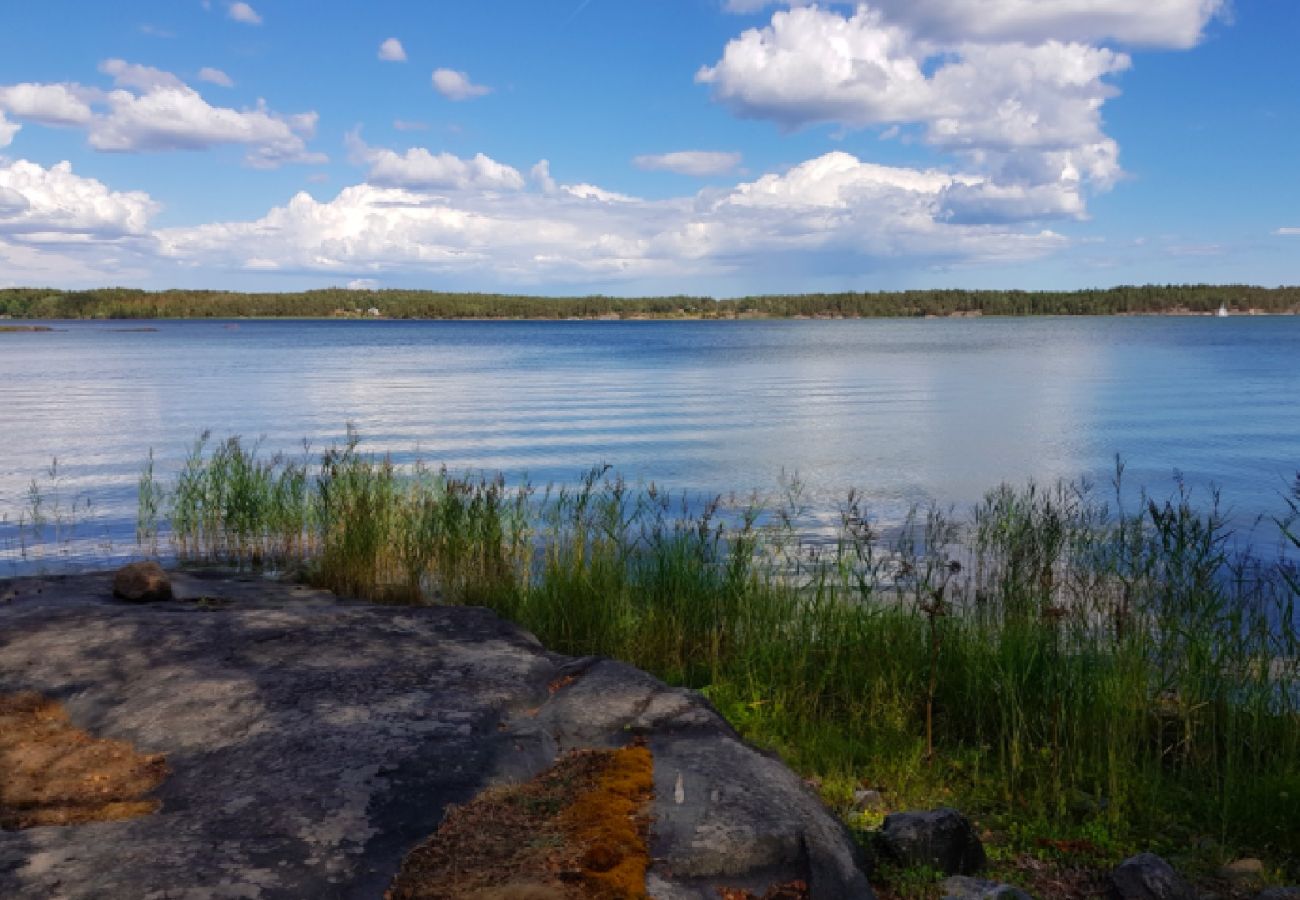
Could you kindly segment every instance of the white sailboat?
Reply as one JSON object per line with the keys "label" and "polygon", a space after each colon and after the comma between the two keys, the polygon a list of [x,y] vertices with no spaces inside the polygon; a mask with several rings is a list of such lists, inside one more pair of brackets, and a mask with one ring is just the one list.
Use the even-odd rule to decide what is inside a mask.
{"label": "white sailboat", "polygon": [[1229,317],[1229,312],[1225,303],[1221,303],[1221,304],[1217,312],[1215,313],[1216,317]]}

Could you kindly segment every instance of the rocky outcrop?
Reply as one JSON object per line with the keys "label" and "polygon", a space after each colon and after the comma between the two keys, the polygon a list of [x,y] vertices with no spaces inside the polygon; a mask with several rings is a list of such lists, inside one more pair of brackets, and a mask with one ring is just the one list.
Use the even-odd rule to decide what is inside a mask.
{"label": "rocky outcrop", "polygon": [[170,774],[157,792],[159,813],[126,821],[0,832],[0,897],[211,898],[381,897],[407,851],[435,831],[448,805],[465,802],[490,784],[530,778],[570,748],[620,746],[638,737],[654,752],[651,894],[657,898],[713,898],[718,885],[762,892],[773,885],[805,880],[813,898],[871,898],[855,843],[809,789],[779,761],[744,744],[700,695],[669,687],[634,668],[606,660],[568,658],[549,653],[532,636],[483,609],[385,607],[341,601],[323,592],[255,580],[175,574],[176,602],[145,605],[112,601],[109,575],[9,584],[0,607],[0,691],[35,691],[62,703],[78,727],[165,757]]}
{"label": "rocky outcrop", "polygon": [[886,817],[878,835],[882,849],[887,856],[905,867],[927,867],[946,875],[974,875],[986,866],[986,857],[982,844],[969,821],[959,812],[949,807],[936,810],[895,813]]}
{"label": "rocky outcrop", "polygon": [[1259,893],[1253,900],[1300,900],[1300,886],[1290,886],[1288,887],[1276,887],[1267,889]]}
{"label": "rocky outcrop", "polygon": [[1143,853],[1125,860],[1110,875],[1110,897],[1114,900],[1197,900],[1197,893],[1164,859],[1152,853]]}

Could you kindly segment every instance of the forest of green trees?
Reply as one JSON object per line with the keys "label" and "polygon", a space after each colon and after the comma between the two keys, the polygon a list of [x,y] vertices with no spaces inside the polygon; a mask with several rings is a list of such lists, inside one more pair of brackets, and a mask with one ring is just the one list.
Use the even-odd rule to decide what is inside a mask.
{"label": "forest of green trees", "polygon": [[1224,305],[1232,312],[1300,313],[1300,287],[1267,288],[1247,285],[1146,285],[1075,291],[928,290],[889,292],[750,296],[724,300],[689,296],[626,298],[601,296],[553,297],[405,290],[357,291],[334,288],[295,293],[245,293],[193,290],[147,291],[119,288],[73,291],[33,288],[0,289],[0,316],[18,319],[90,319],[356,317],[376,308],[384,318],[401,319],[733,318],[750,317],[906,317],[964,315],[1082,315],[1210,313]]}

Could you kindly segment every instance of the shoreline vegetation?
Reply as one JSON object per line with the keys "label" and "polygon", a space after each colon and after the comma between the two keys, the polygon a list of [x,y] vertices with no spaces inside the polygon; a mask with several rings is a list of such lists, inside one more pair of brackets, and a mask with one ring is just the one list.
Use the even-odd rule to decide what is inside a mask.
{"label": "shoreline vegetation", "polygon": [[1075,291],[923,290],[892,292],[771,295],[723,299],[684,296],[621,298],[603,296],[553,297],[392,289],[374,290],[327,289],[292,293],[244,293],[202,290],[147,291],[119,288],[68,291],[42,288],[0,288],[0,319],[46,320],[296,318],[475,320],[511,319],[528,320],[690,320],[1071,315],[1213,315],[1221,309],[1240,315],[1300,315],[1300,287],[1269,288],[1246,285],[1146,285]]}
{"label": "shoreline vegetation", "polygon": [[[865,840],[881,815],[857,796],[878,791],[894,809],[954,804],[978,816],[1006,861],[1028,854],[1066,866],[1111,864],[1136,849],[1162,852],[1204,872],[1246,851],[1284,870],[1300,858],[1300,571],[1280,549],[1260,557],[1236,548],[1216,495],[1203,505],[1184,490],[1122,509],[1088,484],[1001,486],[962,519],[938,508],[918,509],[889,537],[878,531],[860,495],[845,497],[834,534],[813,541],[800,531],[799,485],[786,485],[776,502],[697,499],[629,485],[602,467],[574,487],[509,486],[501,476],[460,477],[423,465],[399,469],[387,458],[366,454],[352,431],[348,441],[313,455],[265,457],[236,438],[198,441],[175,479],[163,484],[149,460],[139,482],[138,542],[144,556],[173,556],[182,563],[286,573],[339,593],[385,603],[484,605],[531,631],[556,653],[612,656],[705,694],[746,738],[781,754]],[[1300,550],[1300,480],[1278,504],[1281,539]]]}

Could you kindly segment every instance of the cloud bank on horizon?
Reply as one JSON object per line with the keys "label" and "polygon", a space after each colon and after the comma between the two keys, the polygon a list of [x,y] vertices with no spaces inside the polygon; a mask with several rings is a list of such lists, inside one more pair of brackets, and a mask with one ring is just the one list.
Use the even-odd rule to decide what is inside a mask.
{"label": "cloud bank on horizon", "polygon": [[[748,289],[757,274],[775,290],[825,284],[826,272],[848,285],[873,288],[873,275],[903,271],[916,283],[949,281],[981,271],[1015,281],[1019,272],[1049,273],[1059,260],[1109,239],[1070,231],[1097,226],[1091,208],[1101,199],[1130,188],[1119,142],[1103,115],[1145,55],[1194,54],[1220,22],[1227,33],[1228,0],[873,0],[869,4],[715,0],[712,16],[729,34],[693,68],[677,67],[694,125],[660,126],[656,142],[635,153],[598,155],[605,136],[621,130],[617,88],[600,90],[600,77],[559,80],[548,93],[557,120],[590,106],[589,130],[574,136],[568,125],[538,127],[548,110],[531,108],[546,93],[544,70],[530,73],[543,88],[499,76],[488,51],[437,55],[426,48],[429,22],[404,33],[387,21],[377,37],[341,30],[319,54],[340,55],[340,41],[360,59],[406,66],[380,65],[342,107],[329,86],[332,107],[324,113],[301,100],[312,95],[312,75],[287,68],[286,113],[256,95],[249,103],[224,100],[235,89],[274,92],[282,84],[248,84],[238,53],[217,43],[200,46],[214,64],[187,71],[105,54],[94,72],[63,77],[13,71],[14,62],[0,64],[0,283],[234,284],[271,288],[363,283],[485,289],[720,292]],[[263,43],[283,15],[270,3],[201,4],[211,22],[224,16],[232,30],[229,43],[240,52],[274,55],[276,45]],[[266,177],[284,188],[253,215],[213,215],[201,181],[219,169],[224,184]],[[175,177],[194,176],[182,189],[163,177],[153,188],[148,167],[100,165],[103,160],[182,158]],[[511,131],[510,160],[462,147],[479,131]],[[380,120],[371,106],[378,98],[402,92],[400,115]],[[148,24],[139,33],[184,41],[183,31]],[[1276,222],[1260,223],[1270,240],[1296,231]],[[580,176],[594,157],[605,184]],[[622,109],[630,134],[646,112]],[[402,133],[429,130],[426,141],[406,145]],[[719,147],[705,121],[737,142]],[[586,9],[576,24],[591,23],[600,7]],[[457,117],[430,131],[425,119]],[[1146,237],[1110,243],[1145,247]],[[247,209],[266,182],[248,189]],[[556,179],[556,163],[578,177]]]}

